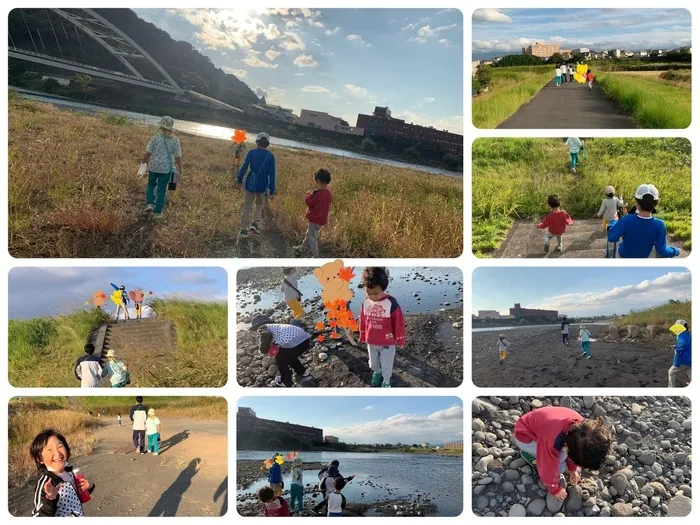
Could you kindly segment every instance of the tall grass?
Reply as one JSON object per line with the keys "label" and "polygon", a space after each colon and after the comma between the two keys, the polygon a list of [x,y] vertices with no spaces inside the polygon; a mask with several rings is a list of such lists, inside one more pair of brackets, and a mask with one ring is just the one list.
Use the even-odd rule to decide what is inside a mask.
{"label": "tall grass", "polygon": [[691,90],[687,87],[679,87],[656,80],[651,80],[635,76],[617,75],[613,73],[606,73],[598,77],[602,93],[606,98],[614,100],[644,128],[667,129],[685,129],[691,124]]}
{"label": "tall grass", "polygon": [[493,68],[492,86],[488,92],[472,99],[472,118],[474,126],[481,129],[493,129],[517,111],[519,107],[533,98],[554,76],[554,68],[549,66],[533,66],[526,67]]}
{"label": "tall grass", "polygon": [[635,325],[641,326],[658,325],[669,327],[674,324],[677,319],[685,319],[691,326],[692,312],[692,302],[688,300],[686,301],[670,301],[662,305],[639,311],[632,310],[629,314],[617,320],[618,326]]}
{"label": "tall grass", "polygon": [[[193,396],[189,397],[179,396],[144,396],[144,404],[156,410],[158,416],[181,419],[210,420],[227,421],[228,408],[226,399],[222,397],[215,397]],[[91,397],[75,398],[82,407],[93,412],[105,412],[106,416],[115,416],[120,413],[124,416],[129,414],[129,410],[134,404],[134,396],[113,396],[107,397],[101,396],[99,397]]]}
{"label": "tall grass", "polygon": [[[185,257],[229,257],[234,255],[239,225],[242,196],[233,184],[229,144],[222,140],[180,135],[184,164],[177,191],[169,193],[163,220],[155,224],[143,221],[146,181],[135,176],[146,145],[155,130],[145,126],[108,123],[98,116],[87,116],[20,99],[9,103],[9,246],[13,257]],[[275,154],[277,167],[277,198],[269,202],[273,222],[264,225],[264,231],[278,230],[290,247],[302,240],[306,229],[304,194],[314,187],[314,171],[323,166],[332,172],[333,206],[329,224],[321,230],[320,243],[342,257],[458,257],[463,249],[463,179],[307,151],[276,148],[274,144],[269,149]]]}
{"label": "tall grass", "polygon": [[[228,335],[228,308],[226,304],[166,299],[158,299],[149,304],[158,318],[173,321],[177,335],[172,358],[163,362],[147,376],[132,378],[132,386],[147,387],[222,387],[227,381]],[[76,387],[77,383],[74,375],[73,366],[77,358],[84,354],[83,348],[91,331],[101,324],[110,322],[111,318],[101,310],[75,311],[68,316],[9,321],[8,359],[10,384],[17,387]]]}
{"label": "tall grass", "polygon": [[510,138],[497,139],[485,138],[473,141],[472,212],[473,250],[477,256],[484,256],[498,248],[515,219],[539,219],[548,212],[547,195],[554,193],[561,197],[562,207],[574,217],[589,218],[597,212],[604,197],[604,186],[611,185],[622,194],[626,202],[632,201],[636,186],[646,182],[653,183],[660,191],[659,218],[665,220],[668,231],[677,239],[683,241],[686,249],[691,247],[691,148],[689,140],[676,138],[604,138],[586,139],[586,152],[577,174],[570,173],[568,149],[560,139]]}

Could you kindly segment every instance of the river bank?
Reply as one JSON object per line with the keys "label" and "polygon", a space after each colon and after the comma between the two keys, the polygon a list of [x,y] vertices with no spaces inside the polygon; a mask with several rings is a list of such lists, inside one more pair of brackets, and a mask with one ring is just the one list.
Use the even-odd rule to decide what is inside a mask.
{"label": "river bank", "polygon": [[532,327],[515,328],[504,333],[511,346],[503,365],[499,365],[497,345],[499,336],[499,330],[472,332],[472,380],[477,387],[529,388],[534,387],[666,387],[668,383],[667,372],[672,363],[674,336],[662,328],[651,336],[638,328],[635,337],[627,338],[623,333],[608,337],[608,326],[586,324],[592,336],[590,361],[585,358],[577,341],[579,326],[570,325],[570,346],[563,346],[560,327]]}
{"label": "river bank", "polygon": [[301,242],[306,230],[304,195],[314,186],[313,174],[321,165],[332,173],[333,208],[329,222],[320,235],[321,255],[328,257],[457,257],[463,250],[463,189],[461,179],[410,170],[304,150],[270,147],[277,164],[276,198],[265,205],[261,235],[238,243],[241,196],[233,181],[230,150],[222,140],[186,135],[180,137],[183,154],[183,170],[176,191],[169,191],[162,221],[155,222],[144,212],[146,181],[137,177],[138,165],[154,128],[58,109],[52,105],[21,99],[9,101],[9,246],[12,256],[42,258],[177,257],[292,257],[293,247]]}

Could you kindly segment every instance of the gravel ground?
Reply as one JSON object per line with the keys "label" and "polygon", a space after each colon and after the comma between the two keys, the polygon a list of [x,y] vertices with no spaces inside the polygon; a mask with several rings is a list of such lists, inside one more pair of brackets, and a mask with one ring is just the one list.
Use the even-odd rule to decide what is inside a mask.
{"label": "gravel ground", "polygon": [[[473,512],[478,516],[595,516],[672,517],[687,516],[691,508],[692,489],[691,404],[689,398],[654,396],[626,397],[504,397],[475,398],[472,405],[472,474]],[[577,486],[569,485],[567,500],[560,502],[547,493],[534,470],[521,458],[512,438],[514,424],[520,416],[534,409],[552,405],[570,407],[586,417],[601,416],[614,426],[615,434],[610,454],[600,472],[583,470],[581,483]]]}

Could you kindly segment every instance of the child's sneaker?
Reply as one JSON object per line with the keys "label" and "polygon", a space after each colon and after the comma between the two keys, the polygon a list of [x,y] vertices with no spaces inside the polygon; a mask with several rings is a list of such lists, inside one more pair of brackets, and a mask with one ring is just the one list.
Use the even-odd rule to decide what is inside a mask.
{"label": "child's sneaker", "polygon": [[250,231],[255,234],[259,234],[260,232],[259,227],[257,223],[253,222],[250,226]]}
{"label": "child's sneaker", "polygon": [[581,355],[582,357],[587,355],[586,354],[585,352],[584,352],[583,351]]}
{"label": "child's sneaker", "polygon": [[558,245],[555,250],[557,252],[562,252],[563,250],[563,249],[562,245]]}
{"label": "child's sneaker", "polygon": [[303,373],[301,377],[309,377],[311,373],[309,368],[306,368],[305,372]]}
{"label": "child's sneaker", "polygon": [[504,360],[499,360],[499,365],[503,365]]}
{"label": "child's sneaker", "polygon": [[544,246],[544,252],[547,253],[548,253],[550,249],[550,245],[549,243],[545,243]]}
{"label": "child's sneaker", "polygon": [[157,456],[160,454],[157,452],[153,452],[154,457],[155,456]]}
{"label": "child's sneaker", "polygon": [[384,388],[391,388],[391,387],[390,383],[382,383],[381,387]]}
{"label": "child's sneaker", "polygon": [[154,205],[152,204],[147,204],[145,208],[145,211],[153,211],[154,209]]}
{"label": "child's sneaker", "polygon": [[374,372],[371,379],[371,386],[376,387],[380,386],[382,381],[382,374],[379,372]]}
{"label": "child's sneaker", "polygon": [[248,230],[244,229],[241,229],[239,233],[239,237],[243,238],[247,238],[248,236]]}
{"label": "child's sneaker", "polygon": [[577,172],[575,167],[572,167],[571,169],[572,173],[576,173]]}
{"label": "child's sneaker", "polygon": [[163,214],[162,212],[160,213],[154,213],[153,217],[157,219],[159,219],[163,218]]}
{"label": "child's sneaker", "polygon": [[282,381],[281,376],[277,376],[272,382],[271,380],[270,386],[275,387],[286,387],[286,386]]}
{"label": "child's sneaker", "polygon": [[589,355],[588,354],[587,359],[591,359],[591,356]]}

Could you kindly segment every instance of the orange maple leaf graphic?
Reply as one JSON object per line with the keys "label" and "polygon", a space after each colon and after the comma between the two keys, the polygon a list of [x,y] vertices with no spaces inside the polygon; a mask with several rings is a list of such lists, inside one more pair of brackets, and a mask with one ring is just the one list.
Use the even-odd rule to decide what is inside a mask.
{"label": "orange maple leaf graphic", "polygon": [[335,321],[331,321],[330,320],[329,325],[331,328],[335,328],[337,326],[337,322]]}
{"label": "orange maple leaf graphic", "polygon": [[317,339],[317,340],[319,343],[323,343],[325,341],[325,337],[323,335],[319,335]]}
{"label": "orange maple leaf graphic", "polygon": [[354,273],[353,275],[353,267],[341,267],[339,271],[339,278],[349,283],[355,275]]}
{"label": "orange maple leaf graphic", "polygon": [[334,339],[339,339],[340,337],[340,336],[337,332],[333,332],[331,335],[331,338]]}
{"label": "orange maple leaf graphic", "polygon": [[323,330],[324,328],[324,323],[320,322],[316,324],[315,327],[316,330]]}

